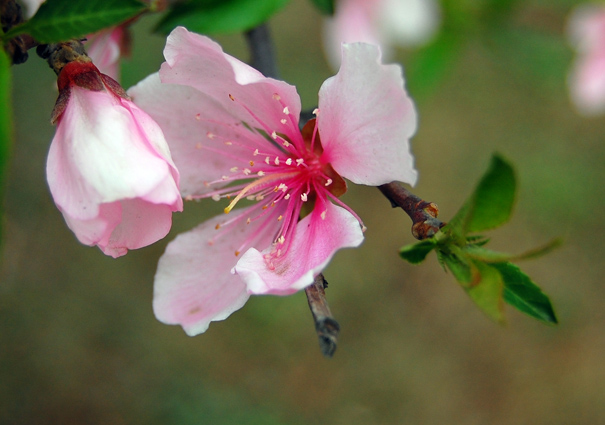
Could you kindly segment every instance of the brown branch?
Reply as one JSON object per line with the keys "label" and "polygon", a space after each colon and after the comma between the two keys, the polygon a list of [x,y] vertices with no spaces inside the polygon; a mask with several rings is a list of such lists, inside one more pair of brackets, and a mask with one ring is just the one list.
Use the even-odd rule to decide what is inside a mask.
{"label": "brown branch", "polygon": [[325,357],[332,357],[337,347],[337,340],[340,327],[337,321],[333,318],[325,296],[325,290],[328,284],[321,272],[315,279],[314,282],[305,289],[310,309],[314,318],[316,331],[319,339],[320,350]]}
{"label": "brown branch", "polygon": [[416,196],[406,189],[398,182],[392,182],[378,187],[383,194],[391,203],[394,208],[401,207],[408,215],[413,220],[412,233],[415,238],[421,240],[429,238],[436,234],[446,223],[442,222],[437,219],[438,213],[438,209],[437,205],[431,202],[427,202]]}

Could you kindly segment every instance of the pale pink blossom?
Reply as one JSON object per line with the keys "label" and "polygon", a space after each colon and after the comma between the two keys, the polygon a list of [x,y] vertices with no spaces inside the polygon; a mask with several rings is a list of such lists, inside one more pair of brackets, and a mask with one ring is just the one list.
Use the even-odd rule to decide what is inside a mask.
{"label": "pale pink blossom", "polygon": [[568,32],[570,41],[577,52],[576,59],[569,77],[569,83],[571,98],[578,111],[585,115],[595,115],[605,112],[605,5],[583,5],[574,10],[569,19]]}
{"label": "pale pink blossom", "polygon": [[[414,184],[417,176],[409,149],[409,139],[416,130],[416,109],[405,92],[401,68],[396,65],[381,65],[379,48],[366,44],[342,45],[343,64],[337,75],[325,81],[320,90],[317,117],[299,129],[300,100],[294,86],[264,76],[254,69],[223,52],[217,43],[178,27],[168,38],[164,53],[166,60],[159,73],[149,77],[130,90],[133,100],[157,120],[165,133],[181,175],[181,192],[189,199],[230,199],[224,214],[210,219],[171,242],[160,260],[155,278],[154,311],[160,321],[170,324],[180,324],[190,336],[205,332],[211,321],[222,320],[244,305],[251,294],[291,294],[309,285],[340,248],[359,246],[363,240],[363,226],[359,217],[338,198],[347,189],[342,176],[358,184],[378,185],[397,180]],[[250,206],[232,209],[243,202]]]}
{"label": "pale pink blossom", "polygon": [[119,81],[120,67],[119,69],[120,58],[124,55],[128,45],[128,29],[122,25],[108,28],[87,36],[84,44],[88,55],[100,71],[114,79]]}
{"label": "pale pink blossom", "polygon": [[92,63],[70,62],[61,70],[58,81],[59,97],[52,117],[58,126],[51,144],[47,162],[47,179],[54,200],[70,228],[82,243],[91,246],[97,245],[105,254],[117,257],[126,254],[127,250],[146,246],[164,237],[171,227],[172,211],[182,211],[182,200],[178,187],[179,175],[172,161],[168,147],[161,130],[151,117],[130,101],[118,83],[100,73]]}
{"label": "pale pink blossom", "polygon": [[340,43],[363,42],[380,45],[386,59],[392,56],[392,46],[409,47],[420,46],[430,41],[437,32],[441,19],[438,3],[434,0],[336,0],[335,5],[335,13],[333,17],[326,20],[324,27],[324,43],[328,58],[331,64],[337,68],[341,57]]}

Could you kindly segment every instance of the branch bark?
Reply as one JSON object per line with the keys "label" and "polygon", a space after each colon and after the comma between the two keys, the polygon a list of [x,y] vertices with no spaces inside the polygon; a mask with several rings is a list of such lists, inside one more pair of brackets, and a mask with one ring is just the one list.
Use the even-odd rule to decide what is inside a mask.
{"label": "branch bark", "polygon": [[325,290],[328,284],[321,272],[315,279],[314,282],[305,289],[310,309],[315,322],[315,326],[319,341],[320,349],[322,353],[325,357],[331,358],[334,354],[337,347],[337,340],[340,327],[337,321],[333,318],[325,296]]}
{"label": "branch bark", "polygon": [[394,208],[401,207],[408,215],[413,220],[412,233],[415,238],[421,240],[429,238],[436,234],[446,223],[442,222],[437,219],[438,213],[438,209],[437,205],[431,202],[426,202],[409,191],[398,182],[392,182],[378,187],[383,194],[391,203]]}

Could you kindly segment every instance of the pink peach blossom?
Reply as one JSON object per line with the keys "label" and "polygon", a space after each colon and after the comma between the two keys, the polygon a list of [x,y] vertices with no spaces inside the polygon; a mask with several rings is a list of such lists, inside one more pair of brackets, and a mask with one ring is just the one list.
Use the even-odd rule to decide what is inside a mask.
{"label": "pink peach blossom", "polygon": [[573,12],[569,20],[568,31],[570,41],[577,52],[577,56],[568,80],[571,98],[578,111],[584,115],[596,115],[605,112],[605,7],[596,5],[582,5]]}
{"label": "pink peach blossom", "polygon": [[392,47],[396,46],[405,47],[420,46],[431,40],[437,31],[441,20],[439,6],[435,0],[337,0],[335,4],[335,13],[333,17],[326,20],[324,27],[324,45],[330,63],[337,69],[341,56],[340,43],[365,42],[381,46],[384,56],[388,58],[392,56]]}
{"label": "pink peach blossom", "polygon": [[[210,219],[171,242],[160,260],[155,278],[154,311],[160,321],[170,324],[180,324],[190,336],[205,332],[211,321],[222,320],[244,305],[251,294],[291,294],[309,285],[340,248],[359,246],[363,240],[363,226],[359,217],[337,198],[347,190],[343,177],[360,184],[378,185],[397,180],[415,184],[417,175],[409,149],[409,139],[416,130],[416,111],[405,91],[401,68],[396,65],[381,65],[379,48],[366,44],[343,45],[343,61],[339,74],[325,81],[320,90],[316,117],[299,130],[300,99],[293,86],[264,76],[254,69],[223,52],[217,43],[178,27],[168,38],[164,53],[166,60],[159,73],[150,76],[129,91],[135,102],[155,118],[164,131],[182,176],[181,190],[186,199],[210,198],[230,200],[224,214]],[[252,201],[252,206],[233,209],[245,200]]]}
{"label": "pink peach blossom", "polygon": [[109,76],[115,80],[119,80],[120,71],[119,66],[120,59],[124,54],[124,50],[127,49],[128,39],[128,29],[122,25],[110,27],[88,36],[84,44],[88,55],[101,72]]}
{"label": "pink peach blossom", "polygon": [[171,159],[169,150],[160,127],[149,116],[130,101],[121,87],[110,78],[100,73],[92,63],[70,62],[61,70],[58,81],[59,97],[53,113],[53,121],[57,123],[57,129],[51,145],[47,161],[47,179],[54,200],[72,231],[84,245],[97,245],[106,254],[115,257],[124,255],[127,251],[148,245],[164,237],[170,229],[172,212],[183,210],[178,185],[179,175]]}

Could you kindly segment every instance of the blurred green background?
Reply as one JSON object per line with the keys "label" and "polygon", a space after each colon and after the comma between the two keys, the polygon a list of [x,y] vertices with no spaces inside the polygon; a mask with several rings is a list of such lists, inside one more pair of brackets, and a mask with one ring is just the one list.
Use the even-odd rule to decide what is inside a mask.
{"label": "blurred green background", "polygon": [[[588,119],[577,116],[568,99],[566,78],[573,56],[564,38],[565,18],[576,1],[519,1],[508,16],[469,29],[437,84],[426,90],[421,80],[407,82],[419,109],[420,125],[412,145],[421,179],[413,192],[439,205],[444,221],[453,216],[486,168],[492,152],[499,151],[516,166],[521,190],[513,222],[491,233],[493,249],[518,253],[560,235],[566,244],[550,255],[520,265],[551,296],[561,324],[548,327],[509,308],[507,327],[497,326],[479,311],[434,258],[417,267],[398,259],[398,247],[413,242],[408,216],[392,208],[376,188],[352,187],[342,199],[358,212],[368,228],[362,248],[338,252],[326,271],[330,305],[342,328],[338,351],[331,361],[321,356],[304,292],[288,297],[255,297],[226,321],[213,323],[205,334],[190,339],[179,327],[157,323],[151,309],[153,274],[168,240],[218,212],[220,206],[210,202],[188,204],[184,213],[175,215],[173,230],[165,240],[116,260],[78,243],[52,202],[45,180],[45,159],[54,130],[48,119],[56,97],[53,72],[33,52],[28,63],[13,67],[16,138],[8,183],[0,282],[0,424],[450,424],[605,424],[605,307],[603,219],[605,139],[605,117]],[[316,105],[319,86],[332,72],[325,63],[321,43],[322,18],[307,1],[294,0],[271,21],[282,77],[299,88],[305,108]],[[160,67],[164,39],[149,33],[154,16],[136,23],[133,56],[124,63],[123,83],[126,88]],[[248,56],[241,35],[218,37],[226,51],[246,61]],[[414,72],[414,53],[400,52],[399,60]],[[459,3],[470,9],[483,2],[470,0]]]}

